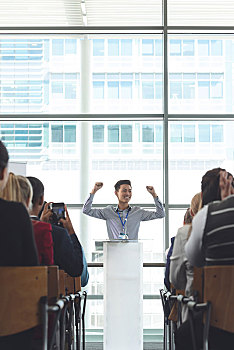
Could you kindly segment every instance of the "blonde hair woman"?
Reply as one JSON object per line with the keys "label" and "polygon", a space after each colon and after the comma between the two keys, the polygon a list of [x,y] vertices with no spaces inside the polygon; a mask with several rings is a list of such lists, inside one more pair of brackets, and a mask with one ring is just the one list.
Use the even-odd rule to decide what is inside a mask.
{"label": "blonde hair woman", "polygon": [[[177,234],[175,238],[173,250],[171,257],[170,270],[170,281],[176,289],[185,290],[185,296],[191,296],[192,294],[193,270],[193,267],[189,263],[185,254],[185,250],[184,248],[187,241],[191,232],[192,223],[183,226],[179,228]],[[193,218],[201,207],[202,198],[200,191],[192,198],[190,208],[190,212]],[[184,321],[187,316],[182,309],[182,320]]]}
{"label": "blonde hair woman", "polygon": [[[30,210],[33,192],[31,184],[27,178],[23,176],[10,173],[5,187],[2,193],[2,198],[9,201],[20,202],[25,206],[28,211]],[[32,220],[35,241],[38,253],[39,261],[41,265],[52,265],[54,261],[53,258],[53,242],[51,233],[52,229],[50,224],[34,220]]]}

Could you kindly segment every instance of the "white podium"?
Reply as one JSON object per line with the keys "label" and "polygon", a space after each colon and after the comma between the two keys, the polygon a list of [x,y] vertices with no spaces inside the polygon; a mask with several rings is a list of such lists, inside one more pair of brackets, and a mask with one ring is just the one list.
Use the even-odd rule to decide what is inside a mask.
{"label": "white podium", "polygon": [[143,350],[143,253],[142,244],[138,241],[124,241],[114,240],[103,242],[104,252],[104,350]]}

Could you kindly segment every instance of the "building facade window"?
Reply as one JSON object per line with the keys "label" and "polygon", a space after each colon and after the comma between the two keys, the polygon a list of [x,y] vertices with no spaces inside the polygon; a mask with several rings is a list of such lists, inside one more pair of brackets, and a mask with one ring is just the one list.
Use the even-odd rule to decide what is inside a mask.
{"label": "building facade window", "polygon": [[104,125],[93,125],[92,130],[93,128],[93,142],[104,142]]}
{"label": "building facade window", "polygon": [[210,125],[202,124],[204,125],[200,125],[198,126],[199,132],[199,142],[210,142]]}
{"label": "building facade window", "polygon": [[63,56],[64,54],[64,40],[62,39],[53,39],[52,42],[52,55],[55,56]]}
{"label": "building facade window", "polygon": [[182,125],[177,124],[173,124],[172,126],[171,124],[170,133],[170,142],[182,142]]}
{"label": "building facade window", "polygon": [[109,125],[108,128],[108,142],[119,142],[119,125]]}
{"label": "building facade window", "polygon": [[104,56],[104,39],[95,39],[91,42],[93,42],[93,56]]}
{"label": "building facade window", "polygon": [[143,125],[142,128],[142,142],[154,142],[154,126],[152,125]]}
{"label": "building facade window", "polygon": [[108,56],[119,56],[119,40],[117,39],[109,39],[108,42]]}

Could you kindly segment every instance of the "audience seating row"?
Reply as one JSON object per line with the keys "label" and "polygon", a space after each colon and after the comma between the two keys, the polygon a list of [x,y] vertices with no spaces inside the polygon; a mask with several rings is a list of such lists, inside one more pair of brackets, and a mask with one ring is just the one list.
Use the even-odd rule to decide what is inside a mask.
{"label": "audience seating row", "polygon": [[[0,315],[0,336],[7,336],[22,332],[37,326],[42,325],[42,334],[43,350],[51,349],[56,341],[58,348],[62,350],[66,348],[70,349],[75,348],[81,349],[81,328],[83,332],[82,348],[85,349],[85,327],[84,320],[87,294],[81,291],[81,281],[79,276],[75,278],[70,276],[56,266],[39,266],[35,267],[0,267],[0,276],[1,284],[5,287],[0,289],[0,298],[1,302]],[[48,317],[52,321],[49,327],[49,337],[48,334]],[[49,314],[54,314],[50,318]]]}
{"label": "audience seating row", "polygon": [[[194,297],[190,298],[186,297],[182,294],[177,295],[167,291],[161,290],[160,291],[161,298],[164,312],[164,350],[169,349],[170,350],[174,349],[174,342],[173,333],[175,330],[175,324],[178,328],[181,317],[180,313],[181,311],[180,305],[185,304],[189,311],[189,316],[193,346],[193,350],[197,350],[196,339],[194,329],[194,314],[198,311],[204,311],[203,324],[204,324],[203,341],[203,350],[208,350],[208,345],[209,327],[212,326],[228,332],[234,333],[234,325],[233,321],[234,309],[234,266],[229,265],[225,266],[219,266],[207,266],[203,268],[194,268],[194,284],[193,282]],[[177,305],[177,313],[176,322],[172,321],[170,315],[168,316],[169,311],[171,311],[176,301]]]}

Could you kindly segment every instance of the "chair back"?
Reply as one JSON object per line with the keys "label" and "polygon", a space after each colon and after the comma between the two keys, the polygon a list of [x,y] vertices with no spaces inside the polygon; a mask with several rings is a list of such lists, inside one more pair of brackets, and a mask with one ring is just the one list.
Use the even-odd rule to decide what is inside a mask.
{"label": "chair back", "polygon": [[24,331],[34,327],[41,323],[40,316],[40,306],[39,302],[41,297],[47,296],[47,267],[43,266],[39,266],[35,267],[0,267],[0,279],[1,283],[0,294],[1,305],[0,312],[0,336],[5,336],[10,335]]}
{"label": "chair back", "polygon": [[74,294],[74,278],[69,275],[66,272],[65,274],[65,287],[66,295],[73,294]]}
{"label": "chair back", "polygon": [[81,277],[75,277],[74,280],[74,291],[75,293],[81,291]]}
{"label": "chair back", "polygon": [[200,303],[204,302],[203,301],[203,267],[197,268],[199,267],[194,267],[194,271],[193,286],[193,296],[194,296],[196,301]]}
{"label": "chair back", "polygon": [[234,333],[234,324],[233,320],[234,310],[234,266],[227,265],[225,266],[206,266],[204,269],[204,302],[210,301],[212,306],[211,315],[211,325],[226,331]]}
{"label": "chair back", "polygon": [[59,270],[59,295],[64,296],[66,294],[65,291],[65,272],[63,270]]}
{"label": "chair back", "polygon": [[55,266],[48,266],[48,301],[49,303],[53,303],[55,301],[59,298],[59,277],[58,266],[54,265]]}

